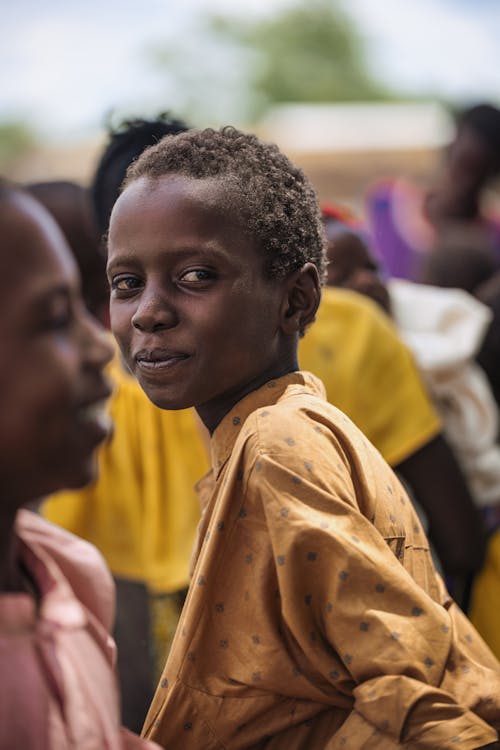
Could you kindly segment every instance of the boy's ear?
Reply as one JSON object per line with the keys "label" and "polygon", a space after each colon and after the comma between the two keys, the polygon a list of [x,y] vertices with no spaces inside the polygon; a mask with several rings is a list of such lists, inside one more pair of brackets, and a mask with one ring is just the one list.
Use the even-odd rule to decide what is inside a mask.
{"label": "boy's ear", "polygon": [[281,329],[287,335],[302,334],[307,326],[313,322],[318,308],[321,296],[319,276],[316,266],[312,262],[308,262],[284,280],[285,288],[281,311]]}

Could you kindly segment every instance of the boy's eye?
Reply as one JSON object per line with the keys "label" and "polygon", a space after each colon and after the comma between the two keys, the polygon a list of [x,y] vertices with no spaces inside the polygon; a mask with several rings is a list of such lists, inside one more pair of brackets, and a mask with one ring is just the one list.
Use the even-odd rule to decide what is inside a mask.
{"label": "boy's eye", "polygon": [[118,291],[129,291],[137,289],[140,285],[140,281],[138,278],[131,276],[123,276],[112,279],[111,284],[111,289]]}
{"label": "boy's eye", "polygon": [[193,283],[200,282],[204,282],[215,279],[215,272],[205,269],[191,269],[184,272],[179,276],[179,280],[183,282]]}

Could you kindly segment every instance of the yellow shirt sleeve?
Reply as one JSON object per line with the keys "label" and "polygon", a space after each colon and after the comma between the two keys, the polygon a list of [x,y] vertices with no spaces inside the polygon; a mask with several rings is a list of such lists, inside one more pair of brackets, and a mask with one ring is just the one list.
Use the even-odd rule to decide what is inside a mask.
{"label": "yellow shirt sleeve", "polygon": [[431,402],[410,352],[400,338],[390,319],[369,300],[353,292],[328,288],[323,290],[322,300],[315,322],[307,332],[299,347],[299,360],[301,368],[317,375],[324,382],[328,400],[349,416],[392,466],[396,466],[441,432],[441,422]]}
{"label": "yellow shirt sleeve", "polygon": [[208,457],[192,410],[162,411],[151,403],[135,381],[115,361],[111,373],[116,388],[109,404],[115,427],[114,436],[98,450],[98,480],[83,490],[62,492],[47,499],[41,511],[45,517],[93,543],[99,548],[114,574],[146,583],[154,591],[169,592],[188,585],[190,555],[200,515],[200,510],[194,487],[197,480],[208,470]]}
{"label": "yellow shirt sleeve", "polygon": [[470,620],[487,643],[497,658],[500,659],[500,609],[496,604],[500,587],[500,529],[497,529],[491,537],[488,544],[485,563],[475,578],[472,593],[469,614]]}

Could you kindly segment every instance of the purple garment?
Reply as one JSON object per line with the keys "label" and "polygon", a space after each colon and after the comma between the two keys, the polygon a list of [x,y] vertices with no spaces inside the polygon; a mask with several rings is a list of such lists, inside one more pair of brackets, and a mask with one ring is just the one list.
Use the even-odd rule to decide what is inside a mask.
{"label": "purple garment", "polygon": [[368,222],[371,229],[372,243],[373,248],[382,267],[388,277],[414,280],[418,270],[421,254],[402,237],[395,223],[393,207],[394,195],[394,184],[389,182],[382,182],[375,185],[368,195],[367,204]]}
{"label": "purple garment", "polygon": [[[396,192],[398,193],[397,198],[410,204],[413,198],[410,186],[405,191],[405,186],[399,182],[392,182],[387,180],[375,184],[368,193],[366,204],[368,222],[371,231],[372,245],[382,269],[388,277],[418,281],[420,277],[420,269],[422,260],[429,248],[420,246],[410,242],[402,235],[395,218],[396,214],[395,210]],[[500,221],[492,217],[485,217],[483,220],[488,229],[497,267],[500,270]],[[415,211],[419,211],[419,206],[415,205]]]}

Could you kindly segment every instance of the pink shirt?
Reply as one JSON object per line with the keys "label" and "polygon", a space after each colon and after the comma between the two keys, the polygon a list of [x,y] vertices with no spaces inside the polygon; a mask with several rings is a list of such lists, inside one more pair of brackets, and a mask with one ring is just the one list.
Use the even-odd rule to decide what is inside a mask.
{"label": "pink shirt", "polygon": [[101,557],[94,547],[26,510],[20,510],[16,520],[16,531],[22,560],[36,582],[40,593],[39,606],[30,595],[22,593],[0,594],[0,750],[147,750],[158,746],[142,740],[119,726],[119,703],[114,671],[115,647],[109,632],[114,618],[114,590],[111,577]]}

